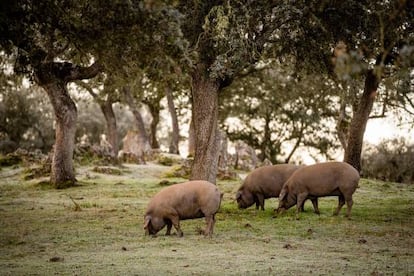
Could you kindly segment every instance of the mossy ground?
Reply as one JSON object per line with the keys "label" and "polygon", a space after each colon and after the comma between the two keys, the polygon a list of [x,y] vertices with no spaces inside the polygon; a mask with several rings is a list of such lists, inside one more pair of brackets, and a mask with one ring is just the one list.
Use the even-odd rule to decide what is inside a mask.
{"label": "mossy ground", "polygon": [[[164,236],[165,229],[154,238],[145,236],[142,228],[143,216],[148,200],[164,186],[159,184],[169,167],[150,164],[146,165],[129,165],[122,169],[122,175],[110,175],[93,172],[93,167],[76,168],[80,186],[63,190],[52,189],[40,179],[23,180],[21,168],[3,168],[0,172],[0,275],[244,275],[414,275],[414,185],[407,185],[362,179],[355,194],[351,220],[344,218],[344,210],[339,217],[331,216],[337,204],[337,198],[324,198],[319,200],[321,212],[320,216],[313,214],[310,202],[305,204],[305,211],[297,221],[293,208],[275,219],[273,210],[277,203],[276,199],[267,200],[264,213],[253,208],[238,210],[233,197],[241,181],[219,181],[218,186],[224,194],[213,237],[209,238],[199,235],[199,230],[205,226],[203,219],[182,221],[184,237]],[[184,179],[167,179],[172,182]]]}

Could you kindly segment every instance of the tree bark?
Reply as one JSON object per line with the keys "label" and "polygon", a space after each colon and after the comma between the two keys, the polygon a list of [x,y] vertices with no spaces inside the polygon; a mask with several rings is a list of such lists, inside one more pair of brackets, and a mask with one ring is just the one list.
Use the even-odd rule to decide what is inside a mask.
{"label": "tree bark", "polygon": [[347,145],[345,151],[344,157],[344,161],[350,164],[360,172],[361,170],[361,155],[364,135],[368,119],[374,103],[377,94],[377,90],[381,79],[377,76],[373,70],[368,70],[365,80],[364,90],[359,102],[356,112],[355,112],[351,121],[348,133]]}
{"label": "tree bark", "polygon": [[77,109],[75,104],[66,90],[66,84],[59,82],[52,82],[41,86],[46,90],[54,110],[56,126],[55,133],[55,139],[54,150],[52,159],[51,174],[51,178],[50,180],[54,187],[59,189],[74,186],[76,181],[73,165],[73,156],[77,117]]}
{"label": "tree bark", "polygon": [[150,124],[150,133],[149,138],[151,146],[153,149],[157,149],[160,147],[156,136],[157,130],[158,125],[160,120],[160,106],[159,102],[157,103],[152,103],[146,102],[147,105],[150,111],[152,118],[152,120]]}
{"label": "tree bark", "polygon": [[64,188],[74,186],[76,181],[73,165],[73,155],[75,138],[77,115],[77,111],[76,106],[69,94],[66,86],[68,82],[83,79],[92,78],[98,74],[101,69],[99,64],[95,63],[88,67],[82,67],[76,66],[70,63],[46,62],[39,65],[35,68],[35,80],[39,86],[43,87],[48,95],[54,110],[56,123],[54,151],[53,152],[50,182],[57,188]]}
{"label": "tree bark", "polygon": [[195,134],[194,125],[194,121],[192,118],[190,121],[189,129],[188,146],[188,157],[194,157],[195,153]]}
{"label": "tree bark", "polygon": [[341,144],[342,148],[346,151],[347,145],[347,133],[346,129],[347,129],[345,118],[345,114],[346,114],[345,110],[346,106],[346,102],[344,101],[342,101],[340,107],[338,119],[336,127],[338,138]]}
{"label": "tree bark", "polygon": [[193,103],[192,110],[192,120],[194,121],[195,139],[195,155],[190,178],[193,180],[206,180],[215,184],[216,180],[218,161],[218,146],[219,138],[217,134],[218,130],[217,120],[218,116],[218,92],[221,84],[216,80],[212,80],[207,76],[205,67],[202,65],[198,65],[192,73],[192,99]]}
{"label": "tree bark", "polygon": [[114,101],[109,93],[114,91],[106,91],[106,100],[101,99],[98,94],[96,94],[90,86],[84,82],[75,82],[80,86],[87,90],[94,99],[98,104],[104,116],[106,123],[107,129],[108,141],[111,146],[111,154],[114,162],[117,162],[117,157],[119,150],[119,139],[117,131],[117,126],[115,114],[113,110],[113,105]]}
{"label": "tree bark", "polygon": [[174,104],[172,91],[171,87],[167,86],[165,90],[165,91],[167,98],[169,112],[171,117],[172,131],[172,136],[170,142],[169,149],[169,153],[174,154],[179,154],[179,128],[176,109]]}
{"label": "tree bark", "polygon": [[107,101],[101,101],[100,100],[99,105],[103,114],[105,118],[107,127],[108,141],[110,144],[112,148],[112,150],[111,154],[113,159],[117,161],[117,157],[119,150],[119,139],[117,131],[117,126],[115,114],[113,108],[113,102],[109,99],[105,100]]}
{"label": "tree bark", "polygon": [[148,154],[151,150],[151,146],[150,144],[149,137],[145,128],[144,120],[143,119],[139,111],[136,107],[129,87],[124,87],[123,91],[126,99],[126,101],[130,108],[135,118],[137,128],[138,132],[138,144],[141,149],[143,155],[144,155]]}

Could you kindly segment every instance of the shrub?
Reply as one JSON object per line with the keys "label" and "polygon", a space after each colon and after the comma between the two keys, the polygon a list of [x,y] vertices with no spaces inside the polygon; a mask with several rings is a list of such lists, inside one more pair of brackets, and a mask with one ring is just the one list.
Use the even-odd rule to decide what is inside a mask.
{"label": "shrub", "polygon": [[385,181],[389,181],[403,183],[414,183],[414,144],[407,141],[403,138],[385,140],[377,145],[368,145],[364,151],[362,159],[362,173],[364,177],[379,179]]}

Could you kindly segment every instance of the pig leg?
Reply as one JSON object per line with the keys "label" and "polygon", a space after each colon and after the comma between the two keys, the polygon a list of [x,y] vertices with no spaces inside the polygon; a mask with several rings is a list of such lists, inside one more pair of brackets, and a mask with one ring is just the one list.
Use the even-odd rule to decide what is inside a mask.
{"label": "pig leg", "polygon": [[[172,224],[176,230],[177,231],[177,235],[180,237],[184,236],[183,235],[183,232],[181,231],[179,219],[178,215],[170,215],[170,217],[169,218]],[[168,229],[167,230],[168,232]]]}
{"label": "pig leg", "polygon": [[255,202],[256,210],[260,209],[259,208],[259,204],[260,206],[258,199],[255,199]]}
{"label": "pig leg", "polygon": [[337,216],[339,213],[341,209],[345,203],[345,199],[344,194],[343,196],[342,194],[338,196],[338,206],[334,213],[334,216]]}
{"label": "pig leg", "polygon": [[170,235],[171,233],[172,223],[169,219],[167,222],[167,228],[166,235]]}
{"label": "pig leg", "polygon": [[347,209],[346,216],[349,220],[350,219],[351,211],[353,203],[352,197],[347,199],[346,198]]}
{"label": "pig leg", "polygon": [[315,213],[319,215],[320,213],[318,206],[318,198],[316,197],[314,198],[312,198],[311,201],[313,205],[314,211]]}
{"label": "pig leg", "polygon": [[211,237],[213,233],[213,230],[215,222],[215,215],[210,215],[212,216],[207,216],[205,217],[206,221],[206,229],[204,234],[207,236]]}
{"label": "pig leg", "polygon": [[257,197],[258,203],[262,211],[264,211],[264,196],[261,194],[257,194]]}
{"label": "pig leg", "polygon": [[299,214],[301,210],[301,207],[304,203],[307,197],[307,193],[302,193],[297,196],[297,200],[296,205],[297,203],[296,216],[297,221],[299,218]]}
{"label": "pig leg", "polygon": [[305,201],[304,201],[301,207],[301,212],[304,212],[305,211],[304,207]]}

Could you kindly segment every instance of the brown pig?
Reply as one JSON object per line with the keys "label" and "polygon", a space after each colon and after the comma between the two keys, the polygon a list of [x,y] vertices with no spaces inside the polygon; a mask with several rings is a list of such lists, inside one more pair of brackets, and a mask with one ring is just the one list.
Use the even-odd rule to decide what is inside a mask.
{"label": "brown pig", "polygon": [[[279,202],[278,213],[288,209],[294,205],[301,206],[306,199],[311,199],[316,213],[319,214],[318,203],[317,199],[320,197],[331,196],[338,196],[338,206],[333,215],[338,215],[343,205],[347,203],[347,211],[346,215],[349,219],[353,203],[352,196],[356,189],[360,178],[358,171],[346,162],[327,162],[308,166],[301,168],[294,172],[284,185],[279,197]],[[297,207],[296,218],[299,218],[300,207]]]}
{"label": "brown pig", "polygon": [[236,199],[239,208],[245,209],[256,203],[256,209],[258,209],[260,205],[261,210],[264,210],[264,200],[273,197],[278,197],[284,183],[300,166],[285,164],[281,164],[279,165],[275,165],[259,167],[248,174],[243,183],[236,194]]}
{"label": "brown pig", "polygon": [[205,235],[212,236],[215,220],[215,215],[220,207],[221,195],[217,187],[208,181],[196,180],[172,185],[163,189],[154,196],[149,203],[144,218],[144,229],[146,234],[154,235],[167,225],[167,230],[166,235],[170,235],[172,226],[174,226],[177,231],[178,236],[184,236],[180,226],[180,220],[191,219],[205,217],[207,226],[206,225]]}

